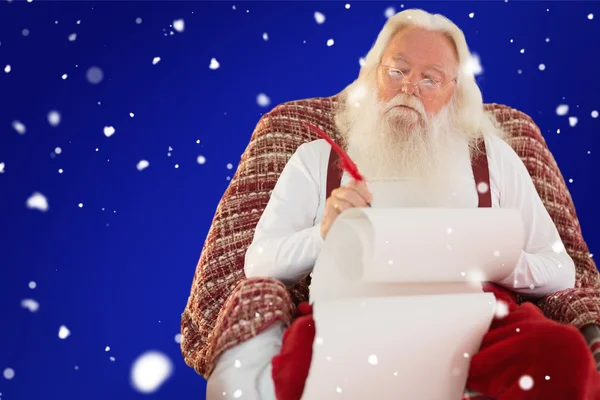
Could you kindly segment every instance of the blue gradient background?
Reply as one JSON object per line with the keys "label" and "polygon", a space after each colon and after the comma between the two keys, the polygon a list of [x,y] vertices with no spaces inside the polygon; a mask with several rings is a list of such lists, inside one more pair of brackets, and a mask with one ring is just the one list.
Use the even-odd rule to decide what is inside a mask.
{"label": "blue gradient background", "polygon": [[[358,75],[358,58],[365,55],[385,21],[385,8],[419,7],[449,16],[464,30],[473,52],[479,54],[485,72],[478,78],[486,102],[506,103],[529,114],[539,123],[570,187],[592,254],[600,245],[600,236],[594,228],[600,221],[594,193],[600,168],[600,118],[592,119],[591,110],[600,110],[598,56],[600,48],[600,4],[596,2],[352,2],[348,10],[343,2],[46,2],[0,1],[0,162],[6,165],[0,176],[0,371],[12,367],[17,375],[9,381],[0,375],[0,399],[204,399],[205,381],[183,363],[175,337],[187,298],[194,269],[217,204],[234,170],[260,116],[274,105],[289,100],[335,94]],[[131,363],[146,350],[162,351],[174,361],[174,374],[157,392],[147,395],[136,392],[129,383]],[[27,209],[25,200],[38,190],[48,198],[48,212]],[[84,72],[93,65],[104,70],[104,80],[96,86],[87,82]],[[566,116],[556,116],[557,105],[569,104],[569,116],[579,117],[578,125],[570,127]],[[20,306],[24,297],[39,301],[40,309],[34,314]],[[46,118],[51,109],[61,112],[61,124],[53,128]],[[185,32],[170,34],[173,20],[185,19]],[[26,124],[27,133],[21,136],[10,126],[15,119]],[[258,106],[257,94],[266,93],[272,101],[268,108]],[[60,324],[68,326],[72,335],[65,340],[57,338]],[[109,139],[102,134],[104,125],[114,126],[117,132]],[[326,22],[319,26],[312,16],[316,10],[326,15]],[[135,166],[140,159],[149,160],[150,166],[140,173]],[[222,65],[216,71],[207,68],[213,56]],[[204,165],[197,164],[199,154],[207,158]],[[78,33],[75,42],[67,39],[70,33]],[[336,43],[329,48],[325,42],[332,37]],[[57,145],[63,153],[50,156]],[[159,56],[162,61],[152,66],[152,58]],[[31,280],[38,284],[33,290],[27,286]],[[11,64],[11,73],[2,71]]]}

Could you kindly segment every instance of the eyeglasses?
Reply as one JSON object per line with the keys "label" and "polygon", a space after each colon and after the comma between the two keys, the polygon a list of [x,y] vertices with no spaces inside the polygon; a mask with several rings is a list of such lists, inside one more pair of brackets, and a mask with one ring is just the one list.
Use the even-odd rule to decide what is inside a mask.
{"label": "eyeglasses", "polygon": [[406,80],[406,77],[402,71],[395,67],[380,64],[384,71],[385,72],[383,77],[385,83],[390,89],[407,93],[408,85],[413,86],[413,93],[425,100],[431,100],[435,99],[439,92],[449,84],[458,80],[455,78],[443,85],[432,79],[427,78],[415,83],[410,82]]}

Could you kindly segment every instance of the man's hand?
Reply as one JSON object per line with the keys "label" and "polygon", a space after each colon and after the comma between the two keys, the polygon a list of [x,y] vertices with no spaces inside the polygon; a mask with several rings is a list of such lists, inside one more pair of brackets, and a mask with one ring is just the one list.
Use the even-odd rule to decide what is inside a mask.
{"label": "man's hand", "polygon": [[353,180],[346,186],[333,190],[330,196],[326,201],[324,216],[321,222],[320,229],[322,237],[325,238],[332,224],[340,213],[347,209],[355,207],[367,207],[372,200],[372,195],[365,183]]}

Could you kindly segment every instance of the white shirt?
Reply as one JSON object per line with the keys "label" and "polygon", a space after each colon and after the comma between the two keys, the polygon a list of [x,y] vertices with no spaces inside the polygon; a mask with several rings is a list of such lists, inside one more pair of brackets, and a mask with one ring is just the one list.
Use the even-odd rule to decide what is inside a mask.
{"label": "white shirt", "polygon": [[[324,211],[330,145],[323,140],[317,140],[300,146],[290,159],[282,172],[256,228],[253,241],[247,251],[245,261],[245,272],[247,277],[270,277],[278,279],[288,286],[292,286],[311,272],[324,242],[320,232],[320,224]],[[503,280],[497,283],[515,292],[536,297],[573,287],[575,282],[575,269],[573,261],[566,252],[556,228],[541,200],[526,168],[514,150],[500,138],[490,137],[485,140],[489,167],[492,207],[519,209],[525,228],[525,241],[521,255],[512,274]],[[280,343],[283,334],[282,323],[278,323],[267,331],[225,352],[219,359],[215,370],[209,379],[209,387],[218,387],[222,392],[231,393],[238,387],[255,385],[256,399],[274,399],[270,360],[276,353],[265,351],[265,343]],[[469,158],[465,157],[461,167],[469,184],[463,195],[467,206],[478,207],[478,195]],[[233,366],[234,360],[240,361],[242,370]],[[343,176],[342,185],[348,181],[348,176]],[[234,398],[227,395],[218,398]]]}

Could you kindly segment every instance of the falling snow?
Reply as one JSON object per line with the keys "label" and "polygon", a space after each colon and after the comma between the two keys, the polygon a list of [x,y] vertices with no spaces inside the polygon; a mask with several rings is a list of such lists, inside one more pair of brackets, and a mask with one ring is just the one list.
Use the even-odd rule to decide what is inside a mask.
{"label": "falling snow", "polygon": [[27,208],[32,209],[38,210],[43,212],[47,211],[49,207],[48,202],[45,196],[39,192],[35,192],[27,199],[26,204]]}
{"label": "falling snow", "polygon": [[472,74],[476,76],[481,75],[483,72],[483,68],[481,64],[479,56],[476,54],[472,54],[469,60],[465,65],[466,72],[470,74]]}
{"label": "falling snow", "polygon": [[59,328],[58,337],[63,340],[69,337],[71,333],[69,329],[66,326],[62,325]]}
{"label": "falling snow", "polygon": [[72,42],[76,40],[77,39],[77,35],[76,33],[72,33],[68,36],[68,40]]}
{"label": "falling snow", "polygon": [[185,28],[185,23],[183,19],[178,19],[174,21],[173,21],[172,25],[175,31],[180,32],[178,33],[184,32]]}
{"label": "falling snow", "polygon": [[152,65],[156,65],[157,64],[161,61],[161,58],[159,57],[154,57],[152,61]]}
{"label": "falling snow", "polygon": [[260,93],[259,95],[258,93],[256,100],[257,104],[261,107],[266,107],[270,105],[271,101],[269,97],[265,94],[264,93]]}
{"label": "falling snow", "polygon": [[47,116],[48,122],[51,126],[55,127],[59,125],[61,120],[61,116],[59,112],[57,111],[50,111]]}
{"label": "falling snow", "polygon": [[334,44],[334,39],[328,39],[326,43],[328,47],[333,46]]}
{"label": "falling snow", "polygon": [[3,174],[5,171],[5,164],[4,162],[0,162],[0,174]]}
{"label": "falling snow", "polygon": [[269,38],[268,33],[264,32],[262,35],[262,37],[264,41],[268,41]]}
{"label": "falling snow", "polygon": [[137,23],[135,24],[141,24],[142,22],[142,18],[138,18],[140,17],[136,18],[135,22]]}
{"label": "falling snow", "polygon": [[104,75],[103,70],[98,67],[94,66],[92,66],[87,70],[86,74],[86,78],[90,84],[97,84],[103,81]]}
{"label": "falling snow", "polygon": [[9,380],[13,379],[15,375],[15,371],[11,368],[7,368],[3,370],[3,375],[5,379]]}
{"label": "falling snow", "polygon": [[200,155],[197,158],[197,163],[201,165],[206,163],[206,158],[204,156]]}
{"label": "falling snow", "polygon": [[103,128],[103,132],[106,137],[111,137],[115,132],[115,128],[111,126],[106,126]]}
{"label": "falling snow", "polygon": [[133,388],[142,393],[152,393],[159,389],[162,384],[172,375],[173,369],[172,361],[165,354],[155,351],[148,351],[137,358],[132,365],[130,377]]}
{"label": "falling snow", "polygon": [[591,112],[591,117],[594,118],[598,118],[599,114],[599,112],[595,110]]}
{"label": "falling snow", "polygon": [[314,18],[317,24],[322,24],[324,23],[326,19],[325,15],[320,12],[316,11],[314,14]]}
{"label": "falling snow", "polygon": [[560,104],[562,105],[557,106],[556,110],[556,114],[559,116],[565,116],[569,111],[569,106],[565,104]]}
{"label": "falling snow", "polygon": [[24,124],[21,122],[16,120],[12,122],[12,126],[15,131],[20,134],[25,134],[26,132],[26,128]]}
{"label": "falling snow", "polygon": [[546,68],[545,64],[539,64],[539,66],[538,67],[540,71],[544,71]]}
{"label": "falling snow", "polygon": [[146,160],[140,160],[137,164],[137,166],[136,167],[138,171],[141,171],[145,169],[149,166],[149,162]]}
{"label": "falling snow", "polygon": [[21,307],[28,310],[33,313],[36,312],[39,308],[39,304],[36,300],[32,299],[23,299],[21,302]]}
{"label": "falling snow", "polygon": [[218,69],[220,67],[220,63],[214,58],[211,58],[209,66],[209,69],[214,70]]}
{"label": "falling snow", "polygon": [[36,282],[34,281],[30,281],[28,285],[30,289],[35,289],[37,286]]}
{"label": "falling snow", "polygon": [[523,375],[519,380],[519,386],[522,390],[527,391],[532,389],[534,385],[534,382],[532,377],[527,375]]}
{"label": "falling snow", "polygon": [[469,18],[474,18],[475,14],[474,13],[470,13],[469,16]]}
{"label": "falling snow", "polygon": [[10,73],[11,71],[11,65],[9,65],[7,64],[4,69],[5,74],[6,73]]}
{"label": "falling snow", "polygon": [[384,12],[384,16],[389,19],[390,18],[396,14],[396,11],[394,7],[387,7]]}
{"label": "falling snow", "polygon": [[570,127],[574,127],[576,126],[578,122],[578,118],[573,116],[568,118]]}

